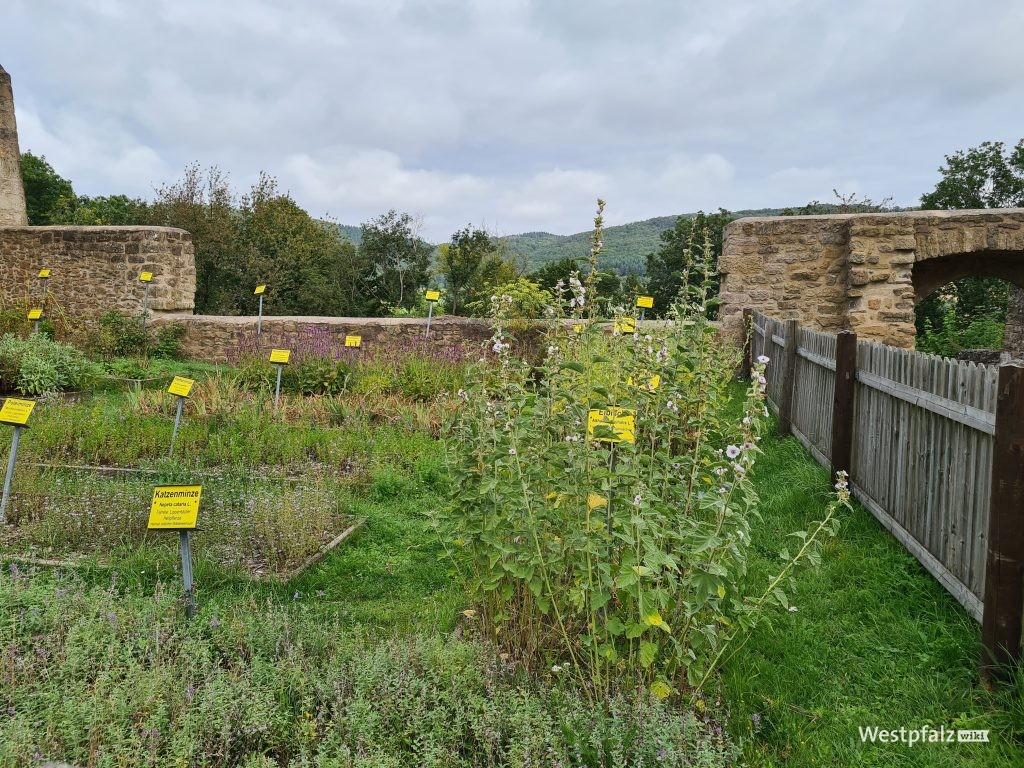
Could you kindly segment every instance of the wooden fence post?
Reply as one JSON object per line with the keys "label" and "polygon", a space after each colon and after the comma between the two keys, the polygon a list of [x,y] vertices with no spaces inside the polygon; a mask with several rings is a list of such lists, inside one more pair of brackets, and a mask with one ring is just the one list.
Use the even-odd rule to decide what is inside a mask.
{"label": "wooden fence post", "polygon": [[752,373],[753,347],[754,342],[753,333],[753,310],[750,308],[743,308],[742,317],[744,336],[744,347],[742,367],[742,372],[743,378],[749,380]]}
{"label": "wooden fence post", "polygon": [[838,471],[851,472],[854,422],[854,399],[857,358],[857,334],[848,330],[839,332],[836,338],[836,363],[831,444],[831,468],[833,480]]}
{"label": "wooden fence post", "polygon": [[982,636],[984,647],[983,669],[987,676],[1000,676],[1008,666],[1017,664],[1021,658],[1022,620],[1024,613],[1024,364],[1016,362],[1001,365],[999,370],[992,463],[991,488],[982,628]]}
{"label": "wooden fence post", "polygon": [[792,433],[792,408],[795,385],[798,335],[799,324],[797,320],[793,319],[785,322],[784,338],[785,342],[783,367],[778,407],[778,434],[783,437]]}

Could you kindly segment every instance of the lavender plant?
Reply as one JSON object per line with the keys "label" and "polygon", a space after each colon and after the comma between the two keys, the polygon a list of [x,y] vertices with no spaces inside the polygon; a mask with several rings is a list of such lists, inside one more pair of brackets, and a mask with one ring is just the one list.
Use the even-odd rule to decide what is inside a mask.
{"label": "lavender plant", "polygon": [[[661,699],[685,689],[698,693],[728,653],[727,648],[757,623],[771,604],[785,605],[796,565],[819,558],[822,542],[836,532],[835,503],[824,520],[797,536],[800,546],[765,593],[750,582],[747,572],[751,520],[757,516],[758,500],[749,480],[767,411],[764,404],[766,358],[759,359],[740,414],[734,415],[733,377],[740,351],[719,343],[708,315],[714,274],[708,246],[690,247],[688,271],[702,277],[684,288],[668,321],[637,328],[635,318],[619,311],[610,337],[594,320],[593,287],[577,275],[557,287],[544,364],[536,371],[516,356],[504,332],[505,297],[494,296],[495,333],[490,346],[496,363],[467,379],[478,383],[459,393],[464,402],[446,447],[454,496],[436,520],[475,603],[470,612],[488,634],[525,665],[574,677],[596,696],[607,696],[622,685],[642,686]],[[603,204],[600,200],[592,246],[592,275],[601,249]]]}

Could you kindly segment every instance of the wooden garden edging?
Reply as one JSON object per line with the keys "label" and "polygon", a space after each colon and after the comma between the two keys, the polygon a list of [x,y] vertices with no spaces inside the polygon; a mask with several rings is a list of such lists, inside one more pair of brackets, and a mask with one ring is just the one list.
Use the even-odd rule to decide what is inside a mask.
{"label": "wooden garden edging", "polygon": [[1024,365],[984,366],[861,341],[848,330],[835,335],[804,329],[794,321],[781,321],[755,312],[743,313],[749,324],[744,363],[764,354],[772,359],[766,372],[768,402],[778,413],[781,434],[793,434],[821,464],[849,472],[851,492],[982,625],[987,670],[1020,661],[1024,612]]}

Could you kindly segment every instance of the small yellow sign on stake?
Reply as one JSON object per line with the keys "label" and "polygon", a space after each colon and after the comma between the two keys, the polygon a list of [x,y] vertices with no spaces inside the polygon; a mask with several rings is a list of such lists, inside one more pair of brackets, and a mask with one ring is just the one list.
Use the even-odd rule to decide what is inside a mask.
{"label": "small yellow sign on stake", "polygon": [[158,486],[154,489],[147,529],[159,529],[184,530],[196,528],[202,488],[199,484],[191,486]]}
{"label": "small yellow sign on stake", "polygon": [[434,290],[428,290],[425,294],[426,300],[430,302],[437,302],[440,298],[440,291]]}
{"label": "small yellow sign on stake", "polygon": [[277,364],[289,364],[290,360],[290,350],[284,349],[275,349],[277,348],[271,350],[270,357],[270,362]]}
{"label": "small yellow sign on stake", "polygon": [[48,268],[43,268],[38,272],[38,277],[42,279],[46,279],[50,277],[52,271]]}
{"label": "small yellow sign on stake", "polygon": [[345,347],[353,347],[357,348],[361,346],[361,336],[357,335],[347,335],[345,338]]}
{"label": "small yellow sign on stake", "polygon": [[632,334],[636,332],[636,322],[635,318],[629,317],[616,318],[614,325],[614,331],[623,334]]}
{"label": "small yellow sign on stake", "polygon": [[13,426],[25,426],[32,411],[36,403],[34,400],[27,400],[9,397],[5,400],[3,405],[0,409],[0,423],[7,424]]}
{"label": "small yellow sign on stake", "polygon": [[653,303],[654,299],[650,296],[638,296],[636,302],[636,306],[639,308],[653,308]]}
{"label": "small yellow sign on stake", "polygon": [[193,386],[195,382],[191,379],[185,377],[175,376],[167,390],[170,393],[182,397],[189,397]]}
{"label": "small yellow sign on stake", "polygon": [[143,271],[140,275],[140,280],[145,283],[151,282],[153,278],[153,273],[148,271]]}
{"label": "small yellow sign on stake", "polygon": [[[659,374],[655,374],[648,379],[648,384],[640,386],[640,389],[651,392],[657,390],[661,382],[661,378]],[[634,386],[634,379],[630,376],[627,380],[627,386]]]}
{"label": "small yellow sign on stake", "polygon": [[29,310],[27,318],[30,320],[37,320],[41,319],[42,315],[42,308],[33,308]]}
{"label": "small yellow sign on stake", "polygon": [[[611,407],[605,410],[599,409],[591,409],[588,414],[587,434],[589,438],[602,442],[622,442],[635,443],[635,410],[616,407]],[[611,431],[615,437],[603,436],[595,436],[595,431],[601,427]]]}
{"label": "small yellow sign on stake", "polygon": [[266,284],[257,285],[254,291],[254,295],[260,295],[264,294],[267,286]]}

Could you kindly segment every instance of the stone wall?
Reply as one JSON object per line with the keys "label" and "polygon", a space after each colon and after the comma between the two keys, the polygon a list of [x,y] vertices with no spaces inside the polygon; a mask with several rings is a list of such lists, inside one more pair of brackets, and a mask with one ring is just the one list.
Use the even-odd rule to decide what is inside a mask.
{"label": "stone wall", "polygon": [[[344,345],[345,335],[358,335],[362,337],[363,348],[404,347],[424,339],[426,320],[421,318],[363,318],[272,316],[263,318],[262,333],[257,344],[257,319],[252,317],[165,314],[152,319],[150,326],[152,330],[176,323],[184,325],[186,331],[182,343],[182,351],[187,357],[212,362],[228,362],[237,359],[240,353],[258,348],[264,352],[273,347],[303,349]],[[432,320],[429,343],[433,346],[446,346],[456,344],[481,344],[494,333],[488,320],[479,319],[442,317]]]}
{"label": "stone wall", "polygon": [[1024,208],[970,211],[920,211],[885,214],[853,214],[821,216],[744,218],[727,225],[720,267],[723,305],[720,312],[725,332],[734,337],[741,336],[741,309],[751,307],[781,319],[799,319],[805,325],[823,331],[854,330],[861,338],[912,349],[915,337],[914,304],[946,283],[967,276],[999,277],[1024,288]]}
{"label": "stone wall", "polygon": [[141,312],[145,288],[139,278],[142,271],[153,272],[147,306],[152,314],[190,312],[194,307],[196,276],[191,235],[183,230],[159,227],[0,227],[0,300],[5,305],[39,305],[44,286],[37,276],[41,268],[51,268],[51,276],[45,285],[48,295],[46,306],[48,315],[63,311],[69,319],[90,321],[111,310],[135,316]]}
{"label": "stone wall", "polygon": [[24,192],[20,168],[20,153],[14,107],[11,79],[7,72],[0,65],[0,227],[11,226],[24,226],[28,224]]}

